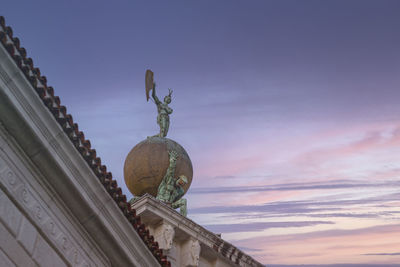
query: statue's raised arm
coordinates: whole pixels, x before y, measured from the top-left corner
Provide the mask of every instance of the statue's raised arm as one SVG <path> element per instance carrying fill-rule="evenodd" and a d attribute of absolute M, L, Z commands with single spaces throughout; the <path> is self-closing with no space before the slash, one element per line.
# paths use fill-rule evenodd
<path fill-rule="evenodd" d="M 168 152 L 169 156 L 169 166 L 158 188 L 157 194 L 156 198 L 170 205 L 173 209 L 180 208 L 180 212 L 183 216 L 187 216 L 187 200 L 182 198 L 185 193 L 184 186 L 188 183 L 188 179 L 185 175 L 181 175 L 177 178 L 175 173 L 178 156 L 178 153 L 173 150 Z"/>
<path fill-rule="evenodd" d="M 158 105 L 161 103 L 161 102 L 156 95 L 156 85 L 155 82 L 153 88 L 152 93 L 152 97 L 154 100 L 157 106 Z"/>
<path fill-rule="evenodd" d="M 157 118 L 157 124 L 159 125 L 160 129 L 160 133 L 154 136 L 165 137 L 166 137 L 169 127 L 169 115 L 174 111 L 167 105 L 171 103 L 171 99 L 172 91 L 173 90 L 169 89 L 169 93 L 168 95 L 164 97 L 164 102 L 161 102 L 156 95 L 155 88 L 155 84 L 153 79 L 154 75 L 152 71 L 147 69 L 145 78 L 146 86 L 146 92 L 147 102 L 149 98 L 149 93 L 152 89 L 152 97 L 154 101 L 157 106 L 158 115 Z"/>

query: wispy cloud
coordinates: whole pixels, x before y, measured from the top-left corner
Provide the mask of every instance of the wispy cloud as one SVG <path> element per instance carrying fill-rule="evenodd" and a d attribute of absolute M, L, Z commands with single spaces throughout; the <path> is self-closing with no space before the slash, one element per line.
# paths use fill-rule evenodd
<path fill-rule="evenodd" d="M 400 254 L 400 252 L 397 252 L 393 253 L 371 253 L 363 254 L 361 255 L 370 256 L 399 256 Z"/>
<path fill-rule="evenodd" d="M 280 191 L 310 190 L 333 189 L 357 188 L 386 187 L 400 187 L 400 181 L 396 181 L 372 182 L 373 183 L 350 181 L 352 182 L 343 182 L 343 180 L 336 181 L 331 181 L 327 183 L 294 183 L 274 185 L 256 186 L 243 186 L 221 187 L 200 187 L 191 189 L 190 194 L 207 194 L 230 193 L 241 192 L 239 193 L 248 192 Z"/>
<path fill-rule="evenodd" d="M 112 3 L 92 7 L 88 0 L 79 4 L 94 14 L 109 14 L 108 24 L 103 22 L 103 15 L 91 16 L 72 5 L 61 9 L 49 4 L 46 9 L 34 4 L 22 10 L 16 1 L 3 1 L 11 21 L 30 27 L 19 27 L 19 36 L 32 36 L 32 27 L 39 28 L 31 45 L 42 71 L 51 71 L 47 75 L 70 112 L 124 191 L 130 197 L 123 178 L 123 164 L 126 155 L 135 144 L 158 131 L 156 105 L 144 100 L 144 71 L 148 66 L 155 71 L 159 98 L 164 97 L 168 86 L 174 89 L 169 137 L 183 145 L 192 159 L 194 170 L 192 189 L 188 192 L 189 213 L 200 218 L 205 225 L 226 224 L 222 230 L 233 236 L 233 229 L 238 230 L 241 239 L 235 244 L 245 248 L 263 262 L 270 263 L 366 262 L 371 263 L 400 262 L 400 255 L 371 255 L 394 252 L 390 247 L 399 247 L 399 228 L 392 226 L 372 227 L 368 226 L 399 222 L 400 141 L 399 68 L 399 1 L 344 1 L 313 1 L 306 5 L 300 1 L 250 1 L 235 1 L 227 5 L 225 1 L 213 1 L 213 9 L 204 1 L 196 1 L 183 5 L 177 1 L 124 1 L 131 4 L 116 5 Z M 82 32 L 90 34 L 69 34 L 66 39 L 61 29 L 70 29 L 78 24 Z M 260 229 L 258 240 L 240 230 L 249 227 Z M 308 220 L 335 222 L 307 227 Z M 47 51 L 68 48 L 68 53 L 59 52 L 56 57 Z M 98 33 L 99 24 L 109 38 Z M 142 24 L 152 14 L 152 23 Z M 281 227 L 291 225 L 283 229 L 274 228 L 279 222 Z M 49 14 L 57 18 L 48 23 Z M 119 49 L 113 49 L 117 39 Z"/>
<path fill-rule="evenodd" d="M 267 252 L 263 254 L 256 252 L 248 252 L 262 259 L 263 262 L 293 264 L 300 261 L 304 263 L 311 261 L 310 263 L 320 262 L 333 263 L 339 262 L 337 261 L 358 263 L 366 260 L 366 254 L 368 254 L 369 263 L 375 262 L 384 255 L 371 255 L 380 253 L 371 253 L 371 249 L 383 249 L 388 250 L 400 247 L 400 225 L 395 224 L 389 225 L 381 225 L 356 229 L 336 229 L 303 233 L 253 237 L 234 241 L 239 245 L 245 247 L 255 247 L 263 249 Z M 396 251 L 393 255 L 386 255 L 391 257 L 391 260 L 387 260 L 386 263 L 395 263 L 399 256 Z M 318 255 L 310 256 L 305 255 L 311 251 L 318 251 Z M 285 253 L 286 258 L 279 257 Z"/>
<path fill-rule="evenodd" d="M 366 132 L 363 137 L 347 143 L 330 147 L 312 150 L 299 156 L 296 160 L 300 163 L 307 163 L 307 164 L 320 162 L 323 161 L 335 159 L 357 154 L 364 153 L 369 150 L 374 151 L 378 149 L 386 148 L 400 141 L 400 127 L 398 126 L 394 129 L 393 129 L 387 133 L 383 130 L 377 131 Z"/>
<path fill-rule="evenodd" d="M 289 221 L 285 222 L 258 222 L 254 223 L 232 224 L 224 224 L 204 225 L 204 227 L 214 232 L 219 233 L 245 232 L 257 231 L 261 231 L 266 229 L 275 228 L 303 227 L 312 226 L 322 224 L 334 224 L 334 222 L 328 221 Z"/>
<path fill-rule="evenodd" d="M 265 214 L 302 214 L 313 213 L 321 211 L 335 211 L 342 210 L 350 205 L 371 204 L 378 204 L 390 201 L 396 201 L 400 198 L 400 193 L 395 193 L 391 194 L 382 195 L 375 197 L 366 197 L 358 199 L 352 199 L 348 200 L 344 199 L 340 200 L 320 201 L 322 200 L 314 201 L 310 200 L 300 201 L 295 200 L 293 201 L 279 201 L 268 203 L 261 205 L 248 205 L 226 206 L 211 206 L 194 208 L 189 211 L 192 213 L 243 213 L 259 212 Z"/>
<path fill-rule="evenodd" d="M 305 216 L 309 217 L 318 218 L 362 218 L 377 218 L 383 214 L 381 213 L 374 213 L 370 212 L 372 213 L 334 213 L 314 214 L 306 214 Z M 389 215 L 392 213 L 384 213 L 384 215 Z M 299 216 L 301 215 L 300 213 Z"/>

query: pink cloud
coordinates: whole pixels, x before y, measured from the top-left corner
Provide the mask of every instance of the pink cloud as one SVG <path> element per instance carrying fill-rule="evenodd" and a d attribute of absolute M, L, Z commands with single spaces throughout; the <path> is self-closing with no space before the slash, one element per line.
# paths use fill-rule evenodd
<path fill-rule="evenodd" d="M 299 178 L 320 176 L 324 179 L 328 176 L 335 174 L 335 169 L 345 170 L 354 166 L 351 162 L 351 158 L 362 156 L 369 157 L 379 152 L 382 157 L 393 159 L 397 144 L 400 144 L 400 129 L 398 122 L 387 122 L 383 123 L 362 124 L 344 128 L 337 127 L 332 129 L 317 132 L 310 135 L 290 135 L 266 137 L 264 133 L 252 133 L 252 138 L 257 142 L 235 142 L 229 138 L 221 143 L 213 145 L 213 153 L 201 156 L 197 161 L 196 175 L 208 178 L 221 175 L 232 175 L 267 174 L 275 178 Z"/>
<path fill-rule="evenodd" d="M 373 227 L 350 230 L 333 230 L 299 234 L 257 237 L 244 240 L 236 240 L 235 243 L 241 246 L 260 249 L 262 251 L 248 252 L 253 254 L 258 260 L 266 264 L 306 264 L 353 263 L 398 263 L 400 259 L 400 255 L 385 256 L 381 255 L 372 255 L 366 256 L 366 254 L 395 253 L 399 251 L 400 245 L 400 225 L 382 225 Z"/>

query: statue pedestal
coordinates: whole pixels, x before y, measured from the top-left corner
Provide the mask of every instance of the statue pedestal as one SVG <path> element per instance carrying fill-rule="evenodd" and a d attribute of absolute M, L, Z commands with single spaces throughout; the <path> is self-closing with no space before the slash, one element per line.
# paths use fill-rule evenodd
<path fill-rule="evenodd" d="M 147 225 L 150 232 L 158 243 L 173 266 L 183 266 L 187 267 L 200 266 L 215 266 L 219 267 L 240 266 L 264 266 L 231 244 L 225 241 L 215 234 L 207 230 L 186 217 L 183 216 L 166 204 L 156 199 L 149 194 L 145 194 L 134 202 L 132 206 L 143 222 Z"/>

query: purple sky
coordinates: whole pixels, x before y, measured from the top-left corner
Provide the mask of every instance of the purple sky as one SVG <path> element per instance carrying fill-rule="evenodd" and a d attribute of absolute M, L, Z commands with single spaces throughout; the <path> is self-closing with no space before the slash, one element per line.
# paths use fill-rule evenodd
<path fill-rule="evenodd" d="M 174 91 L 171 106 L 174 110 L 168 137 L 180 143 L 190 155 L 194 168 L 193 184 L 187 195 L 189 202 L 189 217 L 212 231 L 220 232 L 224 238 L 265 264 L 319 264 L 323 263 L 394 264 L 400 261 L 400 1 L 113 1 L 18 1 L 2 0 L 2 14 L 47 80 L 94 147 L 127 195 L 131 196 L 123 181 L 123 166 L 126 155 L 133 146 L 148 136 L 157 133 L 155 104 L 145 101 L 144 74 L 148 67 L 154 71 L 159 97 L 163 97 L 171 87 Z"/>

